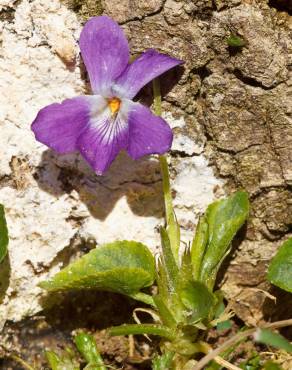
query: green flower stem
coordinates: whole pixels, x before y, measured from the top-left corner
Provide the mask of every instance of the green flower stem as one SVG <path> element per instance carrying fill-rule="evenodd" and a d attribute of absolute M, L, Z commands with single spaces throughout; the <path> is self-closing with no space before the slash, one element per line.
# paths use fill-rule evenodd
<path fill-rule="evenodd" d="M 155 307 L 157 307 L 156 306 L 152 297 L 153 296 L 151 296 L 147 294 L 142 292 L 137 292 L 139 293 L 131 294 L 130 297 L 136 300 L 152 306 Z"/>
<path fill-rule="evenodd" d="M 170 241 L 173 254 L 178 265 L 178 255 L 180 240 L 180 235 L 179 226 L 177 223 L 173 209 L 172 197 L 171 192 L 170 183 L 169 170 L 166 155 L 160 155 L 159 158 L 163 184 L 163 190 L 164 198 L 167 229 L 169 236 Z M 153 81 L 154 108 L 155 114 L 161 116 L 162 111 L 161 106 L 161 99 L 160 84 L 158 78 Z"/>
<path fill-rule="evenodd" d="M 170 183 L 168 166 L 167 159 L 164 155 L 160 155 L 159 158 L 161 170 L 163 181 L 163 190 L 165 203 L 166 219 L 170 220 L 173 211 L 172 200 L 171 192 L 170 187 Z"/>
<path fill-rule="evenodd" d="M 163 190 L 165 202 L 165 205 L 166 219 L 169 220 L 173 212 L 172 199 L 170 187 L 170 183 L 168 165 L 167 161 L 166 156 L 160 154 L 159 158 L 161 169 L 163 181 Z M 162 112 L 161 103 L 161 99 L 160 84 L 158 79 L 155 79 L 153 82 L 154 105 L 154 111 L 156 115 L 161 116 Z"/>
<path fill-rule="evenodd" d="M 110 328 L 109 331 L 109 335 L 113 336 L 128 335 L 135 335 L 142 334 L 140 335 L 147 334 L 154 335 L 166 338 L 172 342 L 175 338 L 175 333 L 164 326 L 151 324 L 126 324 L 119 326 Z"/>

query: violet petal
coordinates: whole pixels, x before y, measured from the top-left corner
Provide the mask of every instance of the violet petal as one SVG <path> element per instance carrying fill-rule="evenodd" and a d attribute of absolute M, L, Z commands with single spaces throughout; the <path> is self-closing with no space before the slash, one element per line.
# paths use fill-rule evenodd
<path fill-rule="evenodd" d="M 138 57 L 133 63 L 129 64 L 122 74 L 116 81 L 114 89 L 118 92 L 124 97 L 131 99 L 138 93 L 140 89 L 153 79 L 172 68 L 178 65 L 183 63 L 183 61 L 170 57 L 164 54 L 158 52 L 153 49 L 149 49 Z"/>
<path fill-rule="evenodd" d="M 89 121 L 90 111 L 90 103 L 93 97 L 85 96 L 82 96 L 71 99 L 67 99 L 60 104 L 56 103 L 52 104 L 40 110 L 32 125 L 32 130 L 34 133 L 37 140 L 42 143 L 53 149 L 59 153 L 68 153 L 76 150 L 76 140 Z"/>
<path fill-rule="evenodd" d="M 90 79 L 92 89 L 95 94 L 100 94 L 106 96 L 113 81 L 121 74 L 128 64 L 129 58 L 129 49 L 127 40 L 122 30 L 118 24 L 110 18 L 106 16 L 92 17 L 85 25 L 81 33 L 79 44 L 83 60 L 87 69 Z"/>
<path fill-rule="evenodd" d="M 128 121 L 129 125 L 129 142 L 127 151 L 132 158 L 137 159 L 145 155 L 152 154 L 162 154 L 168 151 L 171 146 L 173 137 L 171 129 L 164 119 L 155 115 L 146 107 L 138 103 L 132 103 L 131 109 L 129 115 Z"/>
<path fill-rule="evenodd" d="M 125 102 L 122 106 L 118 114 L 112 114 L 108 106 L 103 110 L 98 109 L 92 113 L 89 125 L 79 138 L 77 143 L 78 149 L 83 156 L 98 175 L 102 175 L 109 167 L 112 162 L 120 151 L 127 148 L 129 131 L 128 132 L 127 113 L 127 103 Z"/>

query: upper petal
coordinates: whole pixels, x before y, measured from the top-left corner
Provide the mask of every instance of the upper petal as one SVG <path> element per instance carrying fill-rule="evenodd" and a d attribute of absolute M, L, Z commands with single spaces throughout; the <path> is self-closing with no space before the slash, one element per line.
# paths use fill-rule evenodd
<path fill-rule="evenodd" d="M 64 100 L 61 104 L 57 103 L 52 104 L 40 110 L 31 127 L 37 140 L 60 153 L 68 153 L 76 150 L 76 141 L 81 132 L 85 128 L 90 116 L 90 108 L 93 97 L 85 96 Z"/>
<path fill-rule="evenodd" d="M 121 75 L 116 81 L 115 89 L 123 96 L 131 99 L 138 93 L 140 89 L 153 79 L 170 69 L 178 65 L 183 63 L 183 61 L 167 56 L 169 55 L 162 54 L 158 52 L 153 49 L 149 49 L 140 56 L 132 63 L 127 66 L 127 67 Z"/>
<path fill-rule="evenodd" d="M 129 49 L 127 40 L 122 30 L 118 24 L 110 18 L 106 16 L 92 17 L 85 25 L 80 36 L 79 44 L 82 56 L 90 78 L 92 89 L 96 94 L 106 95 L 112 82 L 121 74 L 127 65 L 129 60 Z"/>
<path fill-rule="evenodd" d="M 90 122 L 86 129 L 78 139 L 77 146 L 80 152 L 98 175 L 102 175 L 106 171 L 121 149 L 126 149 L 128 144 L 128 129 L 127 116 L 128 112 L 127 103 L 122 102 L 120 110 L 118 114 L 112 114 L 108 106 L 103 110 L 97 110 L 91 114 Z"/>
<path fill-rule="evenodd" d="M 129 115 L 128 121 L 129 125 L 129 142 L 127 151 L 133 159 L 137 159 L 145 155 L 154 154 L 162 154 L 168 151 L 171 146 L 173 137 L 171 129 L 164 119 L 155 115 L 146 107 L 138 103 L 132 103 L 131 109 Z"/>

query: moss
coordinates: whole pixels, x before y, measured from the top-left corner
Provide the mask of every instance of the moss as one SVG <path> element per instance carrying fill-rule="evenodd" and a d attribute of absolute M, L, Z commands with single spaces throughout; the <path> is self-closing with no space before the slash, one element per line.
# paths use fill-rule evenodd
<path fill-rule="evenodd" d="M 227 43 L 229 47 L 237 48 L 241 48 L 246 45 L 246 41 L 241 37 L 234 34 L 231 34 L 227 39 Z"/>
<path fill-rule="evenodd" d="M 101 0 L 62 0 L 64 4 L 77 13 L 81 20 L 85 22 L 87 20 L 91 17 L 101 15 L 103 11 L 103 6 L 102 8 Z"/>

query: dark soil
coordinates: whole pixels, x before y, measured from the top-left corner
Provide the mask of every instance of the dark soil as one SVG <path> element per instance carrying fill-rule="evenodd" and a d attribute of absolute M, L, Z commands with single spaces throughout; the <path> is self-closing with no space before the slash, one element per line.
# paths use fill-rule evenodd
<path fill-rule="evenodd" d="M 105 329 L 111 326 L 133 322 L 132 313 L 137 306 L 136 302 L 117 294 L 85 291 L 86 292 L 74 292 L 58 294 L 51 298 L 55 303 L 52 307 L 45 310 L 39 315 L 18 323 L 8 322 L 2 332 L 1 341 L 11 351 L 37 369 L 48 369 L 44 351 L 51 350 L 61 353 L 67 346 L 75 350 L 71 335 L 78 329 L 82 329 L 95 335 L 98 347 L 106 364 L 127 370 L 142 369 L 151 369 L 150 364 L 151 350 L 148 339 L 141 337 L 135 337 L 135 346 L 133 356 L 130 358 L 129 340 L 125 337 L 109 337 Z M 6 370 L 10 369 L 20 370 L 24 368 L 5 356 L 0 362 L 0 369 Z"/>

